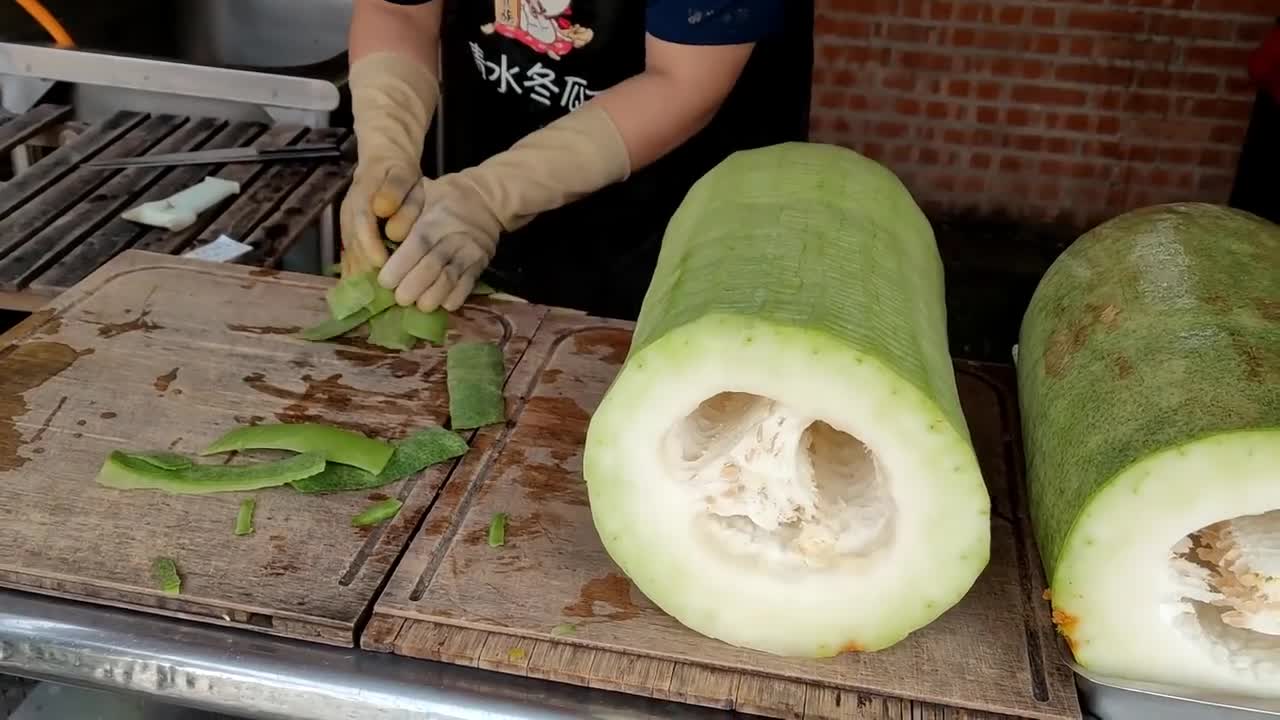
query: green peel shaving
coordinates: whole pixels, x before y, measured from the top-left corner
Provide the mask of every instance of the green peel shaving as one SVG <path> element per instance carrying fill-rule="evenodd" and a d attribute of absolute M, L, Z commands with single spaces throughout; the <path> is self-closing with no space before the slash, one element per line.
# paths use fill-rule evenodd
<path fill-rule="evenodd" d="M 227 433 L 200 453 L 205 456 L 221 453 L 251 449 L 272 449 L 321 454 L 328 461 L 354 466 L 375 474 L 381 472 L 393 454 L 394 448 L 389 444 L 350 430 L 312 423 L 260 425 L 241 427 Z"/>
<path fill-rule="evenodd" d="M 396 516 L 403 505 L 401 501 L 395 498 L 391 498 L 374 504 L 352 518 L 351 523 L 353 527 L 367 527 L 379 524 Z"/>

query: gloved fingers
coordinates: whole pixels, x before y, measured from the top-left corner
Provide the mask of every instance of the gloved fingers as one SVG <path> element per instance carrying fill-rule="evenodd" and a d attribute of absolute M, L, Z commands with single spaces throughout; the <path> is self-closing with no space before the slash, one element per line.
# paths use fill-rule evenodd
<path fill-rule="evenodd" d="M 396 302 L 402 306 L 413 305 L 444 276 L 443 272 L 445 259 L 433 250 L 422 257 L 408 272 L 400 283 L 396 286 L 395 293 Z"/>
<path fill-rule="evenodd" d="M 372 211 L 369 192 L 370 184 L 365 178 L 356 178 L 348 190 L 339 209 L 340 235 L 344 249 L 360 248 L 367 259 L 376 267 L 386 262 L 386 253 L 377 224 L 377 220 Z"/>
<path fill-rule="evenodd" d="M 455 288 L 456 280 L 447 264 L 437 276 L 434 282 L 417 298 L 416 305 L 423 312 L 431 312 L 441 306 L 441 301 Z"/>
<path fill-rule="evenodd" d="M 440 268 L 434 282 L 418 296 L 417 307 L 424 312 L 430 312 L 444 305 L 458 290 L 460 285 L 467 285 L 462 289 L 464 301 L 474 283 L 473 279 L 468 282 L 467 273 L 478 263 L 482 264 L 488 261 L 486 255 L 470 237 L 459 232 L 443 238 L 431 252 Z"/>
<path fill-rule="evenodd" d="M 420 184 L 421 174 L 416 167 L 412 167 L 402 163 L 396 163 L 389 166 L 371 196 L 371 208 L 378 218 L 389 218 L 397 212 L 413 189 Z"/>
<path fill-rule="evenodd" d="M 455 312 L 463 305 L 470 296 L 480 275 L 487 265 L 487 261 L 481 260 L 465 270 L 453 289 L 440 305 L 446 312 Z"/>
<path fill-rule="evenodd" d="M 384 226 L 384 232 L 387 238 L 397 244 L 404 241 L 412 229 L 415 222 L 421 214 L 426 202 L 427 195 L 424 183 L 429 182 L 424 180 L 415 183 L 413 188 L 405 198 L 399 209 L 391 216 Z"/>

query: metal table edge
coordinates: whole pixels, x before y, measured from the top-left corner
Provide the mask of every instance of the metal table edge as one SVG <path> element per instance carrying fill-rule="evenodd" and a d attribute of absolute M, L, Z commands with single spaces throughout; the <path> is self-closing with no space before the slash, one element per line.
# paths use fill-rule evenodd
<path fill-rule="evenodd" d="M 171 704 L 243 717 L 277 720 L 408 720 L 561 720 L 592 718 L 615 720 L 723 720 L 746 715 L 478 669 L 347 648 L 327 646 L 16 591 L 0 590 L 0 673 L 95 689 L 142 695 Z"/>

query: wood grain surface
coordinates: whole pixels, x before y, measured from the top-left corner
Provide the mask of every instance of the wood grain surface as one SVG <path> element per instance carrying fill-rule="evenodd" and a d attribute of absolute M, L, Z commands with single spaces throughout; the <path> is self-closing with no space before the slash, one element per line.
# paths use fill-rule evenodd
<path fill-rule="evenodd" d="M 452 476 L 377 603 L 361 641 L 364 648 L 776 717 L 821 720 L 852 718 L 1032 717 L 1056 720 L 1081 717 L 1071 673 L 1058 656 L 1042 578 L 1025 517 L 1012 374 L 1002 368 L 961 364 L 957 375 L 963 403 L 993 500 L 991 563 L 965 600 L 937 621 L 889 650 L 818 661 L 784 658 L 735 648 L 689 631 L 650 603 L 610 560 L 596 536 L 581 475 L 581 452 L 588 420 L 627 353 L 631 326 L 552 310 L 507 385 L 514 412 L 506 428 L 483 430 Z M 509 514 L 506 545 L 495 549 L 485 542 L 490 517 L 500 512 Z"/>
<path fill-rule="evenodd" d="M 425 346 L 408 353 L 387 353 L 355 337 L 318 345 L 293 338 L 291 332 L 326 318 L 327 279 L 132 251 L 120 256 L 0 338 L 0 538 L 0 585 L 350 647 L 377 593 L 452 466 L 446 463 L 375 492 L 304 496 L 288 488 L 201 496 L 174 496 L 155 491 L 118 491 L 97 486 L 93 479 L 107 454 L 118 447 L 196 452 L 233 427 L 264 422 L 320 421 L 391 439 L 447 420 L 443 349 Z M 450 338 L 500 341 L 509 371 L 523 355 L 546 309 L 525 304 L 479 301 L 455 317 Z M 375 528 L 352 529 L 349 519 L 374 500 L 395 495 L 406 504 L 396 518 Z M 183 594 L 169 597 L 154 589 L 147 570 L 154 556 L 174 556 L 184 579 Z M 241 537 L 232 533 L 238 503 L 248 495 L 257 498 L 256 533 Z"/>

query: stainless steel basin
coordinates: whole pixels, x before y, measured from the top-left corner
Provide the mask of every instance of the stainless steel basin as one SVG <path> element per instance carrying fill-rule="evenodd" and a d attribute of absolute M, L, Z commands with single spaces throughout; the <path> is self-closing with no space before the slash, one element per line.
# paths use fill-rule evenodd
<path fill-rule="evenodd" d="M 325 124 L 339 103 L 338 87 L 346 78 L 346 34 L 353 0 L 185 0 L 91 3 L 67 1 L 47 4 L 78 42 L 76 50 L 58 49 L 31 38 L 30 28 L 0 34 L 0 76 L 6 76 L 3 101 L 7 110 L 18 111 L 49 81 L 65 82 L 78 119 L 94 121 L 121 109 L 221 117 L 231 120 L 286 120 L 315 125 Z M 107 17 L 114 31 L 101 31 Z"/>

